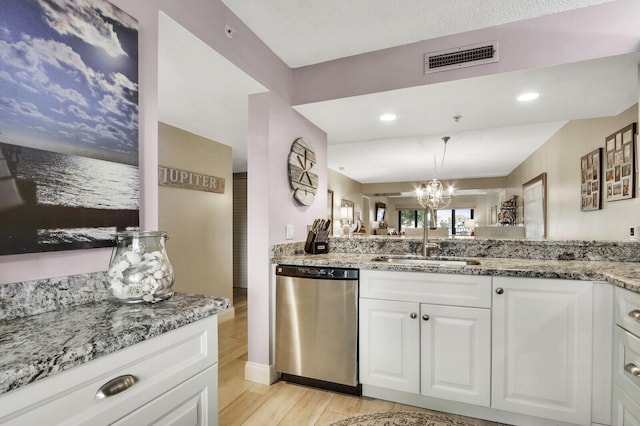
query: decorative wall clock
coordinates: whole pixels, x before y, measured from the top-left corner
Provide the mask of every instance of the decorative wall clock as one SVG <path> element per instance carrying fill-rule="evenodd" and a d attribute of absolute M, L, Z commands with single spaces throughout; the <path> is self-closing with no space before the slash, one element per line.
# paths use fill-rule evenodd
<path fill-rule="evenodd" d="M 288 172 L 290 185 L 294 191 L 294 198 L 303 205 L 308 206 L 312 204 L 315 198 L 318 186 L 318 176 L 313 169 L 316 163 L 315 153 L 311 144 L 301 137 L 294 140 L 288 159 Z"/>

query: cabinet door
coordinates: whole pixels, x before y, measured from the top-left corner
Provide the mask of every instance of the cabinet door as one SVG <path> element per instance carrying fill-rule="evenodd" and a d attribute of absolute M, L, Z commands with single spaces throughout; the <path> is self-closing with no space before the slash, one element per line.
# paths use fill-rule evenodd
<path fill-rule="evenodd" d="M 630 397 L 616 385 L 614 383 L 613 390 L 613 396 L 612 417 L 611 426 L 640 426 L 640 405 Z"/>
<path fill-rule="evenodd" d="M 157 425 L 170 426 L 218 426 L 217 388 L 218 378 L 216 364 L 159 397 L 113 424 L 119 426 Z"/>
<path fill-rule="evenodd" d="M 421 304 L 421 391 L 423 395 L 485 406 L 490 405 L 491 329 L 491 313 L 489 309 Z"/>
<path fill-rule="evenodd" d="M 419 307 L 418 303 L 389 301 L 370 299 L 360 299 L 360 383 L 413 393 L 419 393 Z"/>
<path fill-rule="evenodd" d="M 592 282 L 578 281 L 494 277 L 492 331 L 492 407 L 504 410 L 578 424 L 590 424 L 591 406 L 592 346 Z"/>

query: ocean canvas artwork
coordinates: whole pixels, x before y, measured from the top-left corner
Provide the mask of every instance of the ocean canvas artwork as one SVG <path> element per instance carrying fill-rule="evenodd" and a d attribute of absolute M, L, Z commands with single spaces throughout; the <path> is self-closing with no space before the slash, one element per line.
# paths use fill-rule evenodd
<path fill-rule="evenodd" d="M 138 25 L 136 20 L 106 0 L 2 0 L 0 19 L 0 255 L 114 246 L 115 232 L 139 226 L 138 119 Z"/>

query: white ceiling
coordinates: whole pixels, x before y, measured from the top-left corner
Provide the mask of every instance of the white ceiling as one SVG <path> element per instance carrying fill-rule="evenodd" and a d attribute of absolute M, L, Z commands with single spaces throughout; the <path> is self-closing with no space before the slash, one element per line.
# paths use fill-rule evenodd
<path fill-rule="evenodd" d="M 264 92 L 266 89 L 179 24 L 162 12 L 159 17 L 158 100 L 158 115 L 160 121 L 212 140 L 232 147 L 233 172 L 243 172 L 247 170 L 248 96 L 253 93 Z"/>
<path fill-rule="evenodd" d="M 449 135 L 446 163 L 439 177 L 505 176 L 563 125 L 567 120 L 617 114 L 638 101 L 637 54 L 626 57 L 476 78 L 297 106 L 297 110 L 328 134 L 329 167 L 363 183 L 417 181 L 432 177 L 434 153 L 442 154 L 441 136 Z M 290 66 L 296 67 L 427 39 L 603 3 L 612 0 L 557 0 L 551 1 L 499 0 L 327 0 L 221 0 Z M 246 171 L 247 95 L 266 90 L 262 86 L 166 16 L 160 16 L 159 114 L 162 121 L 233 147 L 234 171 Z M 537 89 L 542 97 L 530 104 L 515 104 L 514 99 L 523 89 Z M 382 125 L 376 120 L 379 115 L 392 109 L 399 117 L 395 123 Z M 454 124 L 453 115 L 462 115 L 460 122 Z"/>
<path fill-rule="evenodd" d="M 448 35 L 469 31 L 608 2 L 614 0 L 556 0 L 550 1 L 510 0 L 274 0 L 221 0 L 230 9 L 288 65 L 293 68 Z"/>

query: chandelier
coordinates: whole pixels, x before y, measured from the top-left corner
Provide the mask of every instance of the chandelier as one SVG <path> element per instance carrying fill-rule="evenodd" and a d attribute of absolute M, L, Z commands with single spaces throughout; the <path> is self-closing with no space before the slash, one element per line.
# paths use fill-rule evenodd
<path fill-rule="evenodd" d="M 425 209 L 435 211 L 442 208 L 446 208 L 453 201 L 453 189 L 451 186 L 446 192 L 441 182 L 436 178 L 437 170 L 436 159 L 434 155 L 434 177 L 429 183 L 422 183 L 420 187 L 416 190 L 416 198 L 419 204 Z M 443 166 L 446 153 L 446 149 L 447 143 L 450 137 L 446 136 L 441 138 L 443 139 L 445 145 L 440 168 Z"/>

